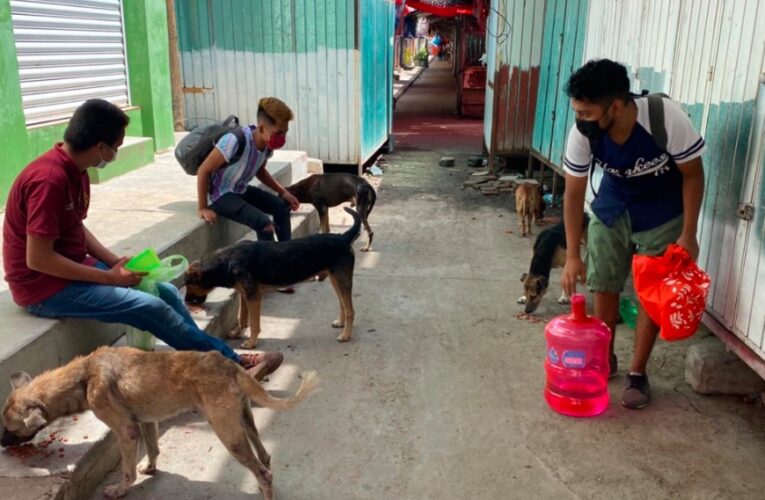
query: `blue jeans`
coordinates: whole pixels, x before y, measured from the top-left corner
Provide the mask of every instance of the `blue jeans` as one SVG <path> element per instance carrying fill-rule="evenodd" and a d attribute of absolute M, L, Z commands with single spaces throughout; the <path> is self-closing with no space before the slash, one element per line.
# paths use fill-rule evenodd
<path fill-rule="evenodd" d="M 39 303 L 27 307 L 28 313 L 45 318 L 78 318 L 93 319 L 105 322 L 126 324 L 149 332 L 176 350 L 217 351 L 238 363 L 241 359 L 226 343 L 219 339 L 208 335 L 197 326 L 188 311 L 177 288 L 169 283 L 158 283 L 159 297 L 134 289 L 83 282 L 73 282 L 65 288 L 51 297 Z M 107 269 L 105 265 L 99 262 L 96 267 Z"/>

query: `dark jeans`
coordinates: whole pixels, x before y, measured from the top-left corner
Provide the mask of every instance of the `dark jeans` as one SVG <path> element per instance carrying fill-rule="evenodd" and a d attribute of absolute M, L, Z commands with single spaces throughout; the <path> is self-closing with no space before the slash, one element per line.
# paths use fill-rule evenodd
<path fill-rule="evenodd" d="M 249 186 L 243 194 L 226 193 L 208 207 L 217 214 L 249 227 L 256 231 L 259 240 L 274 241 L 274 233 L 263 230 L 272 223 L 267 214 L 272 216 L 276 234 L 279 241 L 287 241 L 291 239 L 291 224 L 290 207 L 286 202 L 277 196 L 260 188 Z"/>

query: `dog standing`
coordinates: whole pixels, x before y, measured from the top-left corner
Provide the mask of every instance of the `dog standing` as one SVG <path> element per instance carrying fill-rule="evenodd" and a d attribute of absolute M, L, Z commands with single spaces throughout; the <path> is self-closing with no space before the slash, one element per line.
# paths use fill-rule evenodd
<path fill-rule="evenodd" d="M 30 441 L 39 431 L 58 418 L 90 410 L 115 433 L 120 447 L 122 462 L 122 480 L 105 488 L 104 495 L 108 498 L 117 498 L 125 495 L 136 479 L 136 461 L 139 438 L 143 439 L 147 452 L 147 458 L 138 469 L 142 474 L 155 474 L 159 451 L 157 423 L 185 411 L 195 409 L 205 416 L 218 437 L 232 455 L 255 475 L 265 500 L 273 499 L 272 474 L 270 470 L 270 457 L 260 440 L 249 402 L 277 411 L 288 410 L 304 400 L 315 389 L 318 382 L 315 372 L 303 374 L 300 386 L 291 399 L 274 398 L 242 368 L 216 351 L 201 352 L 193 351 L 147 352 L 131 348 L 102 347 L 88 356 L 76 358 L 64 366 L 44 373 L 34 379 L 21 371 L 11 377 L 12 389 L 2 413 L 4 430 L 0 443 L 5 447 Z"/>
<path fill-rule="evenodd" d="M 532 259 L 528 273 L 522 275 L 521 280 L 524 284 L 524 294 L 516 302 L 520 304 L 525 304 L 525 313 L 529 314 L 535 311 L 538 307 L 549 286 L 550 273 L 553 268 L 560 268 L 565 265 L 567 249 L 564 222 L 562 221 L 541 231 L 534 243 Z M 585 212 L 583 220 L 583 238 L 586 245 L 587 231 L 589 217 Z M 569 298 L 563 291 L 558 300 L 559 304 L 569 304 Z"/>
<path fill-rule="evenodd" d="M 536 223 L 538 214 L 540 213 L 540 204 L 541 198 L 539 189 L 534 183 L 523 183 L 518 184 L 515 190 L 516 210 L 520 218 L 522 238 L 532 234 L 532 223 Z"/>
<path fill-rule="evenodd" d="M 314 174 L 286 188 L 292 194 L 302 203 L 311 203 L 317 210 L 320 217 L 322 232 L 329 233 L 329 221 L 328 208 L 339 205 L 344 202 L 349 201 L 355 206 L 368 235 L 368 243 L 360 250 L 365 252 L 370 250 L 374 233 L 368 223 L 368 217 L 376 201 L 377 196 L 373 187 L 363 178 L 357 175 L 346 173 L 328 173 L 324 174 Z"/>
<path fill-rule="evenodd" d="M 239 310 L 237 327 L 229 333 L 229 338 L 241 338 L 249 324 L 250 337 L 242 344 L 242 348 L 251 349 L 255 347 L 260 331 L 261 296 L 265 290 L 292 285 L 320 274 L 328 274 L 338 297 L 340 305 L 340 316 L 331 326 L 343 329 L 337 340 L 343 342 L 351 339 L 355 314 L 352 301 L 352 285 L 355 260 L 352 243 L 360 235 L 361 217 L 353 210 L 344 208 L 354 219 L 354 225 L 343 234 L 316 234 L 303 238 L 283 242 L 261 241 L 243 241 L 217 251 L 209 256 L 191 264 L 184 275 L 186 290 L 185 301 L 190 304 L 202 304 L 211 290 L 217 287 L 233 288 L 239 292 Z"/>

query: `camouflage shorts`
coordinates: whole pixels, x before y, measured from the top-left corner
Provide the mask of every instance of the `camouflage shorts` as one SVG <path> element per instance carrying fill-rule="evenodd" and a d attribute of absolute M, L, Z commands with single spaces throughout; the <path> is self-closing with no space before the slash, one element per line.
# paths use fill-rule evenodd
<path fill-rule="evenodd" d="M 675 242 L 682 232 L 683 220 L 682 215 L 654 229 L 633 233 L 628 215 L 624 212 L 610 229 L 594 215 L 588 227 L 587 264 L 587 284 L 590 291 L 617 293 L 621 292 L 630 273 L 633 254 L 656 255 L 663 254 L 669 244 Z"/>

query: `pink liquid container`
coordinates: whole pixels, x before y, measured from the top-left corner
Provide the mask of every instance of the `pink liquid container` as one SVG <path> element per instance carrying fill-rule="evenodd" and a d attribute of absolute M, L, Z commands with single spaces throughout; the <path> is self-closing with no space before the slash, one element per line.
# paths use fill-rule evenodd
<path fill-rule="evenodd" d="M 595 416 L 606 410 L 609 404 L 609 395 L 608 391 L 610 330 L 602 320 L 587 315 L 584 295 L 574 295 L 571 302 L 571 314 L 556 317 L 547 324 L 545 331 L 547 354 L 545 361 L 546 383 L 544 394 L 546 402 L 554 411 L 568 416 L 581 417 Z"/>

